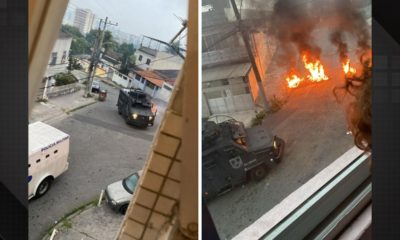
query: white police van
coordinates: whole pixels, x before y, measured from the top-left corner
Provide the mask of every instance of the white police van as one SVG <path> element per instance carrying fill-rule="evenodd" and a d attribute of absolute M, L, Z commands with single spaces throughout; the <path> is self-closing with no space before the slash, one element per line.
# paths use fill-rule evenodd
<path fill-rule="evenodd" d="M 42 122 L 36 122 L 29 125 L 29 148 L 28 171 L 28 199 L 41 197 L 49 190 L 53 180 L 56 178 L 68 169 L 69 142 L 70 136 L 67 134 L 53 127 Z"/>

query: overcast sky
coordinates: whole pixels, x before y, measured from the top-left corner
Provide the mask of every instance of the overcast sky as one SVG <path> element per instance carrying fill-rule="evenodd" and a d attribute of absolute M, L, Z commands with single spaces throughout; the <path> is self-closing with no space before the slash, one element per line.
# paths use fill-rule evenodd
<path fill-rule="evenodd" d="M 182 18 L 187 19 L 188 11 L 188 0 L 70 0 L 70 4 L 69 8 L 76 9 L 77 7 L 82 8 L 87 8 L 93 11 L 97 17 L 105 19 L 106 15 L 112 23 L 118 22 L 118 26 L 121 31 L 137 35 L 146 35 L 166 41 L 170 41 L 175 34 L 181 29 L 181 23 L 174 15 L 174 14 Z"/>

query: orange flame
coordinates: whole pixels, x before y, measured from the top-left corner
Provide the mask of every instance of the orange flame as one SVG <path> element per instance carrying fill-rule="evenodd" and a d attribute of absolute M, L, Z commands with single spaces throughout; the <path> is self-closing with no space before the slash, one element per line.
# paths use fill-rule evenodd
<path fill-rule="evenodd" d="M 303 62 L 305 67 L 309 72 L 311 74 L 307 75 L 307 77 L 310 81 L 315 82 L 319 82 L 323 80 L 328 80 L 329 78 L 325 75 L 324 68 L 320 62 L 321 61 L 317 60 L 313 63 L 312 62 L 308 62 L 307 57 L 306 55 L 303 55 Z"/>
<path fill-rule="evenodd" d="M 350 61 L 348 58 L 347 60 L 344 64 L 343 62 L 343 69 L 345 74 L 348 75 L 355 75 L 356 73 L 356 69 L 350 66 Z"/>
<path fill-rule="evenodd" d="M 288 83 L 288 87 L 290 88 L 294 88 L 298 87 L 300 83 L 303 79 L 298 77 L 296 74 L 292 74 L 292 75 L 286 78 L 286 80 Z"/>

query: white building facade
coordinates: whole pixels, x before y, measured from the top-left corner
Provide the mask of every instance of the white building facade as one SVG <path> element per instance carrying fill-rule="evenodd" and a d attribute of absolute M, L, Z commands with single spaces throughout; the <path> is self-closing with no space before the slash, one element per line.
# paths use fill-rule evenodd
<path fill-rule="evenodd" d="M 73 25 L 78 28 L 80 32 L 84 35 L 88 33 L 92 28 L 95 17 L 95 16 L 89 9 L 85 9 L 77 8 L 75 12 L 74 23 Z"/>
<path fill-rule="evenodd" d="M 54 75 L 61 72 L 65 72 L 67 70 L 68 62 L 68 58 L 72 40 L 72 37 L 66 33 L 60 32 L 58 39 L 56 41 L 49 58 L 48 66 L 45 77 L 53 76 Z"/>

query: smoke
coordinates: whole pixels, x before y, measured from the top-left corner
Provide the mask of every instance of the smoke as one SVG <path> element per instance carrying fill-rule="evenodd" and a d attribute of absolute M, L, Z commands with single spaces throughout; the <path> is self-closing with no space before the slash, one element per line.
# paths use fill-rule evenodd
<path fill-rule="evenodd" d="M 345 31 L 351 34 L 357 43 L 359 56 L 370 49 L 370 28 L 360 10 L 360 7 L 347 0 L 284 0 L 277 0 L 273 6 L 271 14 L 268 18 L 268 29 L 267 34 L 273 35 L 278 41 L 280 49 L 276 59 L 279 66 L 283 66 L 289 69 L 294 68 L 299 58 L 306 53 L 310 61 L 319 59 L 322 51 L 316 41 L 320 39 L 313 39 L 313 31 L 320 27 L 327 27 L 332 30 L 329 37 L 332 44 L 336 47 L 341 60 L 348 57 L 349 51 L 345 36 Z M 257 6 L 261 10 L 261 1 L 257 0 L 247 0 L 251 3 Z"/>
<path fill-rule="evenodd" d="M 370 28 L 361 12 L 351 1 L 345 0 L 337 0 L 333 2 L 334 16 L 338 21 L 336 29 L 331 36 L 331 42 L 337 46 L 339 54 L 342 60 L 342 54 L 347 54 L 347 47 L 343 48 L 344 44 L 345 45 L 343 37 L 344 32 L 349 32 L 356 39 L 358 48 L 357 51 L 360 56 L 371 49 L 370 43 L 371 37 Z"/>
<path fill-rule="evenodd" d="M 348 60 L 348 48 L 347 43 L 344 42 L 343 36 L 343 32 L 338 30 L 333 32 L 332 32 L 330 36 L 330 40 L 334 46 L 335 45 L 337 47 L 339 55 L 341 62 L 344 62 L 347 58 Z"/>
<path fill-rule="evenodd" d="M 279 0 L 275 3 L 272 15 L 270 19 L 270 29 L 269 33 L 275 36 L 279 42 L 280 49 L 280 53 L 277 57 L 278 64 L 291 68 L 295 67 L 295 65 L 300 55 L 307 53 L 309 60 L 318 59 L 321 53 L 321 49 L 315 42 L 312 36 L 312 31 L 318 26 L 319 18 L 314 14 L 310 14 L 309 6 L 303 2 L 288 0 Z"/>

